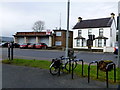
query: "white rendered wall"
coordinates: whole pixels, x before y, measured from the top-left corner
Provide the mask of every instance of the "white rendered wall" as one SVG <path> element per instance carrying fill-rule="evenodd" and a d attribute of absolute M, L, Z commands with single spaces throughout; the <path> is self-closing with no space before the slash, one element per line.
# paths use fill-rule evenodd
<path fill-rule="evenodd" d="M 110 47 L 110 42 L 114 43 L 116 41 L 116 37 L 115 36 L 116 36 L 116 32 L 115 32 L 115 29 L 113 29 L 114 28 L 114 24 L 113 24 L 112 29 L 113 31 L 112 31 L 113 33 L 112 33 L 112 37 L 110 38 L 110 28 L 103 28 L 103 36 L 109 38 L 106 40 L 106 47 Z M 85 40 L 87 40 L 88 39 L 88 30 L 89 28 L 88 29 L 75 29 L 75 30 L 73 30 L 73 48 L 83 48 L 83 47 L 76 47 L 76 39 L 74 39 L 75 38 L 78 36 L 78 30 L 82 30 L 82 35 L 81 36 L 85 38 Z M 99 30 L 100 28 L 92 28 L 92 34 L 94 34 L 95 35 L 95 37 L 98 37 L 99 36 Z M 93 47 L 98 48 L 98 40 L 97 39 L 93 41 Z M 102 47 L 104 43 L 104 39 L 102 40 Z M 87 42 L 87 41 L 86 41 Z M 85 45 L 85 44 L 84 44 Z M 87 45 L 87 44 L 86 45 Z M 87 47 L 87 46 L 86 46 Z"/>
<path fill-rule="evenodd" d="M 112 40 L 111 44 L 112 42 L 112 47 L 116 46 L 115 45 L 116 39 L 116 32 L 117 32 L 116 28 L 114 20 L 111 26 L 112 30 L 112 38 L 111 42 Z"/>

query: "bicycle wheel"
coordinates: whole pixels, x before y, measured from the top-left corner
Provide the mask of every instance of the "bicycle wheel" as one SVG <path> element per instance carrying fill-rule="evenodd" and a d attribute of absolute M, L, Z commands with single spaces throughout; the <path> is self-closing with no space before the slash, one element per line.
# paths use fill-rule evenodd
<path fill-rule="evenodd" d="M 52 65 L 49 70 L 51 71 L 49 72 L 53 75 L 57 75 L 59 72 L 59 68 L 58 68 L 53 65 Z"/>
<path fill-rule="evenodd" d="M 69 61 L 65 64 L 65 68 L 68 72 L 70 68 L 70 72 L 72 69 L 72 62 L 73 64 L 73 69 L 75 69 L 77 65 L 77 62 L 75 61 L 71 61 L 73 60 Z"/>

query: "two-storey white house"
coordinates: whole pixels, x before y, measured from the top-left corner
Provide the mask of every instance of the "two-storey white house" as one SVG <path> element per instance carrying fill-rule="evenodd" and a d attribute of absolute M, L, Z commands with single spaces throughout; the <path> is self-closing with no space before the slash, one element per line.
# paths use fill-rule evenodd
<path fill-rule="evenodd" d="M 111 17 L 104 18 L 94 19 L 82 20 L 81 16 L 80 18 L 79 16 L 77 24 L 73 27 L 73 48 L 80 49 L 88 49 L 88 46 L 92 47 L 90 48 L 93 49 L 100 49 L 104 51 L 105 51 L 106 48 L 109 48 L 110 51 L 107 52 L 112 52 L 113 50 L 114 45 L 116 41 L 116 27 L 115 14 L 113 13 L 111 13 Z"/>

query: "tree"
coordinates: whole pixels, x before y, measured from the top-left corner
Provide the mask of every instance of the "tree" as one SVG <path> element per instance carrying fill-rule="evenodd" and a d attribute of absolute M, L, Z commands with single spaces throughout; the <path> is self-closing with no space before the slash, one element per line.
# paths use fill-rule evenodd
<path fill-rule="evenodd" d="M 44 24 L 46 24 L 42 21 L 36 21 L 33 26 L 34 33 L 35 32 L 39 32 L 43 30 L 44 28 Z"/>

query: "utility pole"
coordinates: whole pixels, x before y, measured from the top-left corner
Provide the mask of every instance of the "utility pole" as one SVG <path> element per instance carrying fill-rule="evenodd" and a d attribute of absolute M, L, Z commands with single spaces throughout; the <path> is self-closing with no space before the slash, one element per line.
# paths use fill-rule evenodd
<path fill-rule="evenodd" d="M 59 30 L 61 30 L 61 12 L 60 15 L 60 23 Z"/>
<path fill-rule="evenodd" d="M 69 19 L 70 7 L 70 0 L 68 0 L 67 9 L 67 27 L 66 40 L 66 51 L 65 56 L 68 57 L 68 50 L 69 38 L 68 40 L 69 34 Z"/>

